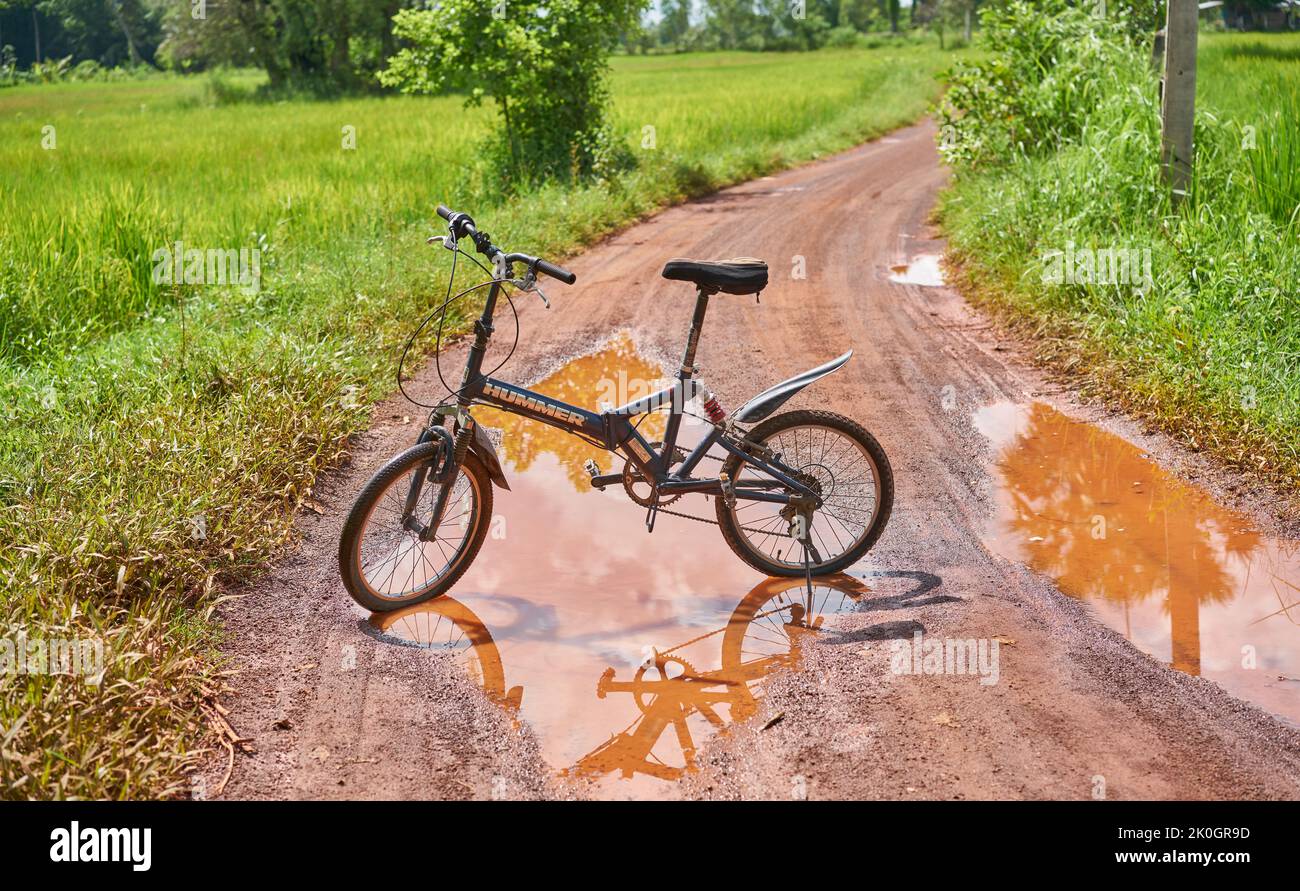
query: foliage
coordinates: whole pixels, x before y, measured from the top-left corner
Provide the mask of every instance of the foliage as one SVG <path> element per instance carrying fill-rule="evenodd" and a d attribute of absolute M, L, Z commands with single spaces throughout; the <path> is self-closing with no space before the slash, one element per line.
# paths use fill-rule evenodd
<path fill-rule="evenodd" d="M 1179 436 L 1194 449 L 1210 449 L 1231 462 L 1292 486 L 1300 477 L 1300 314 L 1296 313 L 1295 284 L 1300 278 L 1300 195 L 1297 191 L 1297 107 L 1299 36 L 1201 35 L 1194 179 L 1190 198 L 1175 208 L 1160 177 L 1158 89 L 1144 49 L 1122 34 L 1109 36 L 1092 56 L 1093 73 L 1075 69 L 1075 77 L 1088 88 L 1072 111 L 1073 126 L 1063 129 L 1047 115 L 1033 116 L 1041 141 L 1025 140 L 991 159 L 986 147 L 1011 141 L 1002 131 L 1025 133 L 1024 116 L 1005 121 L 979 107 L 959 127 L 956 185 L 944 201 L 942 216 L 953 253 L 978 298 L 1024 322 L 1047 360 L 1086 376 L 1085 383 Z M 1050 283 L 1043 278 L 1046 258 L 1068 250 L 1115 248 L 1150 256 L 1151 283 L 1080 280 Z M 999 48 L 985 71 L 1025 71 L 1026 48 L 1002 36 L 1002 22 L 986 23 Z M 1024 35 L 1055 39 L 1067 26 L 1019 21 Z M 1006 107 L 1048 107 L 1026 103 L 1017 95 Z M 975 120 L 984 122 L 992 137 L 980 132 Z"/>
<path fill-rule="evenodd" d="M 1127 71 L 1143 63 L 1140 53 L 1123 37 L 1126 26 L 1123 16 L 1103 17 L 1065 0 L 1011 0 L 984 13 L 982 38 L 988 54 L 975 62 L 958 62 L 951 73 L 950 88 L 939 108 L 944 158 L 957 165 L 978 165 L 1008 161 L 1017 156 L 1050 153 L 1079 135 L 1089 111 L 1112 92 L 1118 71 Z"/>
<path fill-rule="evenodd" d="M 232 0 L 234 21 L 258 66 L 266 72 L 272 93 L 301 90 L 326 95 L 375 86 L 375 75 L 396 48 L 394 16 L 419 0 Z"/>
<path fill-rule="evenodd" d="M 161 38 L 162 9 L 159 3 L 146 0 L 40 0 L 41 11 L 58 20 L 71 55 L 80 60 L 93 60 L 110 67 L 121 64 L 138 65 L 152 62 L 154 52 Z"/>
<path fill-rule="evenodd" d="M 392 58 L 380 81 L 409 93 L 464 92 L 471 106 L 491 99 L 499 113 L 499 130 L 494 144 L 506 191 L 551 178 L 566 180 L 610 172 L 617 162 L 607 125 L 607 54 L 619 32 L 634 22 L 643 0 L 610 0 L 597 4 L 576 0 L 516 0 L 499 6 L 472 0 L 446 0 L 434 8 L 402 11 L 394 21 L 395 32 L 408 44 Z"/>

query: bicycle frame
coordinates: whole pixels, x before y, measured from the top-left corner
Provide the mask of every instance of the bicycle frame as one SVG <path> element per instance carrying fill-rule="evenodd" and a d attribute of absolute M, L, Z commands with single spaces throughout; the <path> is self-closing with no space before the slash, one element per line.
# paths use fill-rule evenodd
<path fill-rule="evenodd" d="M 726 497 L 722 477 L 696 478 L 691 474 L 715 444 L 771 477 L 771 481 L 755 480 L 732 486 L 731 493 L 749 500 L 789 504 L 792 497 L 810 499 L 819 508 L 821 500 L 814 490 L 796 478 L 796 471 L 780 462 L 757 455 L 743 439 L 722 426 L 714 425 L 678 467 L 672 467 L 685 406 L 699 389 L 693 379 L 695 355 L 710 294 L 700 289 L 685 352 L 674 383 L 660 392 L 615 409 L 597 413 L 482 374 L 483 359 L 493 331 L 492 320 L 502 283 L 495 280 L 490 287 L 482 315 L 474 324 L 475 339 L 471 347 L 456 401 L 464 417 L 473 404 L 486 404 L 592 440 L 632 462 L 662 495 L 695 492 Z M 663 444 L 657 449 L 647 441 L 631 422 L 636 417 L 667 405 L 669 410 Z M 621 473 L 594 477 L 596 486 L 619 482 Z M 781 486 L 796 493 L 766 491 Z"/>

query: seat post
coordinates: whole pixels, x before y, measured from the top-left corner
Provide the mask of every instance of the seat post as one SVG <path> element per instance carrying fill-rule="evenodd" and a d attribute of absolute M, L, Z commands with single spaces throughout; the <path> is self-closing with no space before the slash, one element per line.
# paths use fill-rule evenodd
<path fill-rule="evenodd" d="M 681 383 L 680 392 L 674 396 L 673 410 L 668 417 L 663 441 L 664 445 L 661 471 L 666 474 L 672 463 L 672 457 L 681 423 L 686 396 L 685 383 L 691 379 L 694 372 L 695 355 L 707 308 L 709 295 L 717 292 L 700 285 L 697 294 L 697 301 L 681 367 L 676 377 Z"/>
<path fill-rule="evenodd" d="M 679 380 L 685 382 L 693 376 L 695 357 L 698 343 L 707 309 L 708 301 L 711 292 L 700 286 L 697 293 L 697 301 L 681 367 L 678 376 Z"/>

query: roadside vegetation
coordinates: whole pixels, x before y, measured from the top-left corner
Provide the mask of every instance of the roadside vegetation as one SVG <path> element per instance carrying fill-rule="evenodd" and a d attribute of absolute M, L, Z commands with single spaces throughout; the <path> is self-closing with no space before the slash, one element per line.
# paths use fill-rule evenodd
<path fill-rule="evenodd" d="M 1279 482 L 1300 482 L 1300 64 L 1300 34 L 1201 34 L 1198 66 L 1195 177 L 1187 199 L 1176 204 L 1160 178 L 1158 76 L 1150 61 L 1149 32 L 1121 16 L 1099 18 L 1090 9 L 1051 0 L 1033 5 L 1017 1 L 983 15 L 982 33 L 987 55 L 957 68 L 941 109 L 943 149 L 956 168 L 955 182 L 942 203 L 941 217 L 950 237 L 952 263 L 969 293 L 1033 335 L 1042 360 L 1078 376 L 1086 389 L 1106 395 L 1186 442 Z M 1111 261 L 1132 260 L 1126 275 Z"/>
<path fill-rule="evenodd" d="M 319 471 L 344 457 L 349 435 L 367 427 L 369 406 L 392 391 L 396 350 L 445 288 L 446 254 L 425 244 L 438 201 L 473 210 L 498 240 L 558 258 L 665 204 L 835 151 L 915 120 L 939 97 L 938 72 L 954 58 L 929 43 L 874 50 L 836 49 L 796 55 L 725 53 L 616 57 L 607 126 L 631 162 L 616 174 L 504 191 L 480 152 L 495 120 L 492 108 L 465 108 L 462 96 L 372 96 L 331 101 L 253 101 L 266 75 L 245 73 L 16 87 L 0 91 L 0 580 L 0 638 L 102 639 L 107 669 L 97 687 L 70 676 L 0 675 L 0 795 L 7 797 L 146 797 L 188 794 L 186 768 L 225 732 L 211 693 L 221 685 L 217 632 L 209 616 L 225 581 L 253 573 L 281 546 Z M 258 249 L 261 277 L 257 287 L 156 281 L 156 251 L 183 249 Z"/>

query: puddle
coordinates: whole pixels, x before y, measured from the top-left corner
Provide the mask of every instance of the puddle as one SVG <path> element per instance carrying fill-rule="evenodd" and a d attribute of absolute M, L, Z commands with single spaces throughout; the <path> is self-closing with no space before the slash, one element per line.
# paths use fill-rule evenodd
<path fill-rule="evenodd" d="M 1259 532 L 1246 518 L 1217 504 L 1205 491 L 1172 477 L 1129 442 L 1088 424 L 1072 420 L 1042 403 L 1025 406 L 1006 403 L 987 407 L 976 413 L 976 427 L 996 445 L 998 472 L 997 513 L 986 540 L 996 552 L 1050 575 L 1064 592 L 1087 601 L 1096 616 L 1141 649 L 1178 670 L 1212 679 L 1234 694 L 1295 723 L 1300 723 L 1300 542 L 1271 538 Z"/>
<path fill-rule="evenodd" d="M 890 281 L 898 283 L 932 287 L 942 287 L 945 283 L 942 270 L 940 265 L 941 255 L 935 254 L 923 254 L 915 256 L 910 263 L 891 266 Z"/>
<path fill-rule="evenodd" d="M 870 590 L 863 581 L 846 575 L 819 581 L 810 600 L 801 579 L 770 579 L 750 569 L 730 552 L 716 527 L 661 514 L 651 536 L 644 529 L 645 512 L 614 486 L 603 492 L 592 490 L 581 464 L 590 456 L 608 473 L 621 465 L 611 455 L 544 425 L 492 410 L 478 409 L 479 422 L 504 430 L 501 453 L 511 491 L 495 491 L 495 522 L 475 563 L 447 597 L 371 619 L 373 630 L 392 643 L 453 649 L 478 685 L 537 735 L 544 759 L 560 773 L 593 781 L 600 796 L 645 798 L 665 795 L 692 763 L 706 739 L 755 713 L 765 679 L 777 670 L 797 667 L 802 647 L 832 613 L 853 609 Z M 572 404 L 622 403 L 658 390 L 663 369 L 640 356 L 625 336 L 595 354 L 571 362 L 532 388 Z M 888 573 L 901 578 L 871 579 L 872 586 L 908 604 L 932 591 L 938 581 L 917 573 Z M 685 496 L 671 508 L 700 516 L 712 516 L 712 504 L 699 494 Z M 703 428 L 683 423 L 683 443 L 697 440 Z M 650 417 L 640 429 L 653 432 L 663 418 Z"/>

